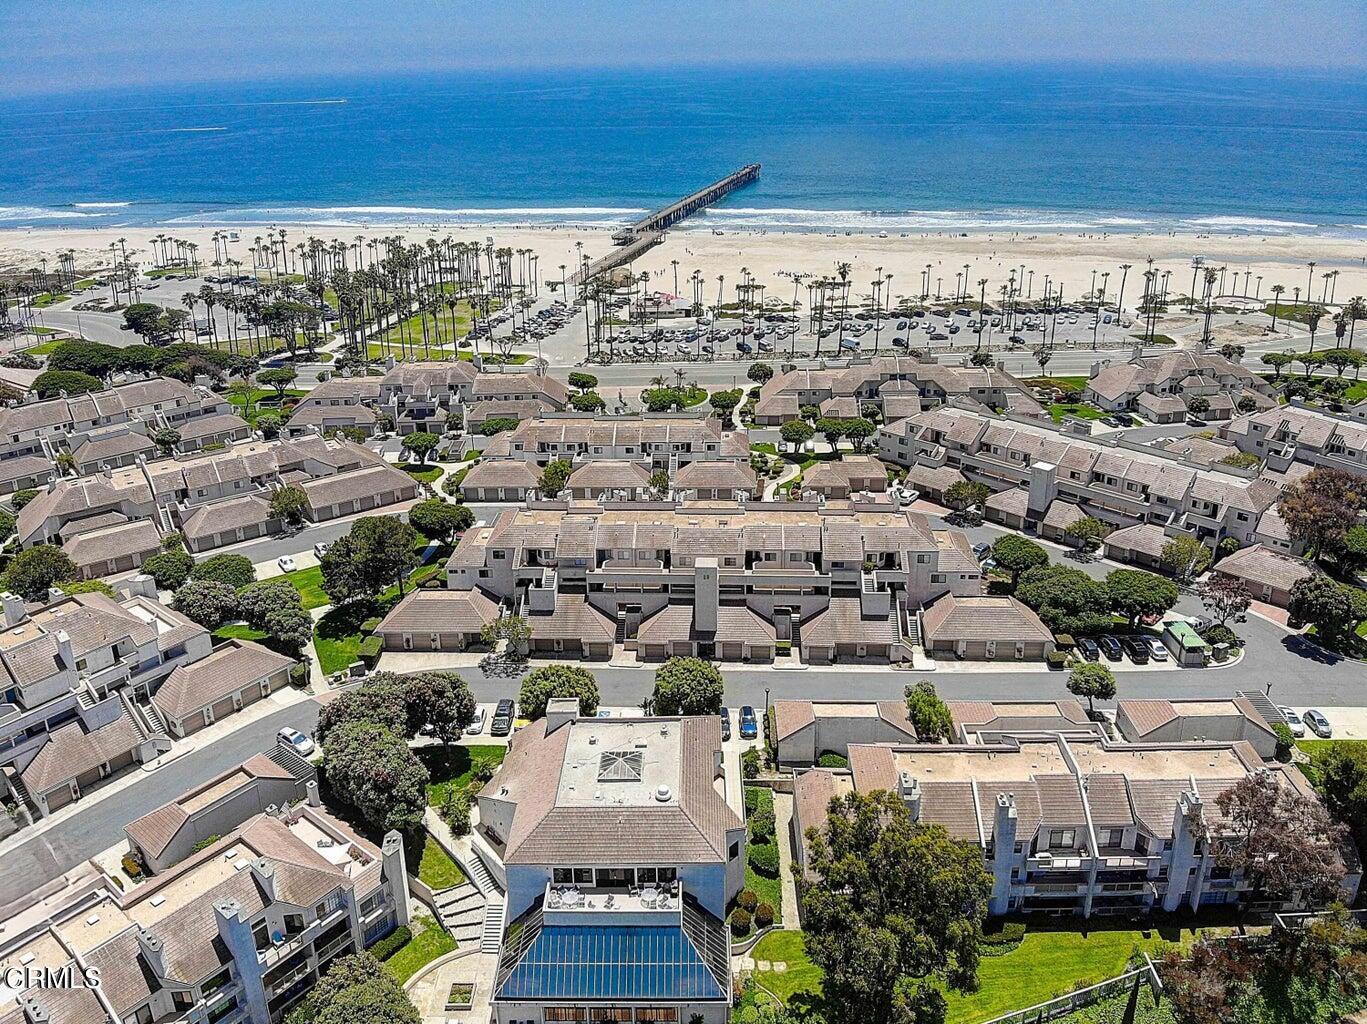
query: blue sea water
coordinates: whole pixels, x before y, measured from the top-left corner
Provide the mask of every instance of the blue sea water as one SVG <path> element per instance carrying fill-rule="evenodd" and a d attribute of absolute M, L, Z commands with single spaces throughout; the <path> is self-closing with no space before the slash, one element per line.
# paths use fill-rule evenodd
<path fill-rule="evenodd" d="M 696 228 L 832 231 L 1178 231 L 1367 235 L 1367 74 L 1296 75 L 1130 66 L 718 68 L 442 75 L 270 82 L 0 99 L 0 227 L 308 223 L 321 225 L 518 223 L 619 224 L 752 160 L 764 164 L 761 180 L 689 224 Z"/>

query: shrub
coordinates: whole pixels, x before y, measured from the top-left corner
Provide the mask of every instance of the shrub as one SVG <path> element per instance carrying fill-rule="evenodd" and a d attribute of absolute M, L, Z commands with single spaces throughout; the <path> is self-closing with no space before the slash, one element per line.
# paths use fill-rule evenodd
<path fill-rule="evenodd" d="M 745 935 L 751 930 L 752 919 L 750 913 L 743 909 L 737 908 L 732 914 L 730 918 L 730 925 L 733 935 L 740 937 Z"/>
<path fill-rule="evenodd" d="M 251 561 L 246 556 L 225 554 L 214 556 L 194 566 L 190 574 L 190 579 L 198 581 L 210 580 L 225 583 L 238 589 L 256 581 L 255 570 Z"/>
<path fill-rule="evenodd" d="M 368 635 L 374 633 L 382 621 L 380 617 L 376 616 L 366 619 L 361 626 L 361 632 Z"/>
<path fill-rule="evenodd" d="M 1215 624 L 1206 628 L 1200 635 L 1205 641 L 1213 646 L 1220 643 L 1228 644 L 1232 648 L 1241 646 L 1241 640 L 1228 626 L 1221 624 Z"/>
<path fill-rule="evenodd" d="M 1277 737 L 1274 755 L 1276 761 L 1283 763 L 1289 763 L 1292 758 L 1292 751 L 1295 745 L 1294 737 L 1290 729 L 1285 723 L 1278 722 L 1273 725 L 1273 730 Z"/>
<path fill-rule="evenodd" d="M 775 832 L 776 823 L 774 812 L 770 807 L 758 807 L 748 818 L 749 833 L 753 842 L 762 843 L 772 842 Z"/>
<path fill-rule="evenodd" d="M 748 912 L 753 913 L 760 901 L 758 896 L 753 890 L 745 889 L 736 897 L 736 905 Z"/>
<path fill-rule="evenodd" d="M 378 658 L 383 648 L 383 638 L 371 635 L 365 638 L 361 643 L 359 647 L 359 658 L 366 661 L 372 661 Z"/>
<path fill-rule="evenodd" d="M 980 945 L 986 955 L 1000 955 L 1013 949 L 1023 941 L 1026 933 L 1026 927 L 1025 923 L 1017 921 L 1002 922 L 999 928 L 984 931 L 980 940 Z"/>
<path fill-rule="evenodd" d="M 21 489 L 14 492 L 11 496 L 11 505 L 16 512 L 21 510 L 38 496 L 38 491 L 34 489 Z"/>
<path fill-rule="evenodd" d="M 759 792 L 756 788 L 746 788 L 744 791 L 744 805 L 747 813 L 752 813 L 758 808 Z"/>
<path fill-rule="evenodd" d="M 1048 653 L 1046 657 L 1046 661 L 1049 668 L 1055 670 L 1060 670 L 1066 667 L 1068 659 L 1067 653 L 1056 650 Z"/>
<path fill-rule="evenodd" d="M 455 836 L 463 836 L 469 834 L 471 829 L 470 816 L 470 801 L 467 795 L 452 788 L 448 790 L 446 798 L 440 810 L 440 815 Z"/>
<path fill-rule="evenodd" d="M 401 948 L 408 944 L 412 938 L 412 934 L 408 926 L 400 926 L 388 935 L 368 948 L 368 952 L 377 959 L 383 961 L 389 959 Z"/>
<path fill-rule="evenodd" d="M 774 907 L 766 902 L 760 902 L 756 907 L 753 913 L 753 921 L 756 928 L 765 928 L 773 925 L 775 917 Z"/>
<path fill-rule="evenodd" d="M 760 755 L 758 750 L 754 747 L 745 749 L 741 758 L 743 779 L 749 780 L 757 778 L 760 768 Z"/>
<path fill-rule="evenodd" d="M 494 776 L 501 762 L 497 757 L 487 754 L 481 754 L 472 759 L 471 769 L 473 778 L 482 783 L 489 781 Z"/>
<path fill-rule="evenodd" d="M 751 866 L 758 874 L 770 878 L 777 878 L 780 870 L 778 848 L 774 843 L 751 845 L 748 852 L 748 859 Z"/>
<path fill-rule="evenodd" d="M 820 756 L 818 763 L 819 767 L 841 769 L 848 768 L 848 760 L 844 756 L 833 753 L 825 753 Z"/>
<path fill-rule="evenodd" d="M 152 577 L 158 589 L 174 591 L 186 582 L 194 565 L 193 557 L 182 551 L 168 551 L 147 559 L 142 563 L 141 571 Z"/>

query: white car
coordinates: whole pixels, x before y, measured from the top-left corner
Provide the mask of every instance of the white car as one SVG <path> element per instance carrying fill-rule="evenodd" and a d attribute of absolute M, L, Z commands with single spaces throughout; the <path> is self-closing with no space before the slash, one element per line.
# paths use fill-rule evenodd
<path fill-rule="evenodd" d="M 1306 728 L 1304 722 L 1298 714 L 1291 708 L 1287 706 L 1278 706 L 1278 710 L 1283 714 L 1286 724 L 1291 733 L 1294 738 L 1301 738 L 1305 736 Z"/>
<path fill-rule="evenodd" d="M 295 560 L 289 555 L 278 558 L 277 563 L 281 570 L 286 573 L 294 571 L 296 567 Z"/>
<path fill-rule="evenodd" d="M 1156 662 L 1166 662 L 1169 658 L 1168 650 L 1160 640 L 1150 637 L 1148 643 L 1152 660 Z"/>
<path fill-rule="evenodd" d="M 330 548 L 330 544 L 321 542 L 314 545 L 313 550 L 316 557 L 320 559 L 325 556 Z"/>
<path fill-rule="evenodd" d="M 477 735 L 483 732 L 488 718 L 488 712 L 486 708 L 482 706 L 477 706 L 472 720 L 465 730 L 467 735 Z"/>
<path fill-rule="evenodd" d="M 301 757 L 307 757 L 314 753 L 315 745 L 312 739 L 295 729 L 286 727 L 278 731 L 277 738 L 280 743 L 288 747 Z"/>

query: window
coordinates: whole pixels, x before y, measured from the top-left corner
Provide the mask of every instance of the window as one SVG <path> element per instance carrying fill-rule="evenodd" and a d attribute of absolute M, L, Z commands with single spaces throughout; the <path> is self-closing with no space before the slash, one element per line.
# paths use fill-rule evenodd
<path fill-rule="evenodd" d="M 637 884 L 642 885 L 652 885 L 656 883 L 657 879 L 657 870 L 652 867 L 636 868 L 636 874 Z"/>
<path fill-rule="evenodd" d="M 671 867 L 667 868 L 658 868 L 658 880 L 660 884 L 668 884 L 677 880 L 677 869 Z"/>
<path fill-rule="evenodd" d="M 592 885 L 594 876 L 593 869 L 589 868 L 574 868 L 574 880 L 575 884 Z"/>
<path fill-rule="evenodd" d="M 175 1009 L 181 1011 L 186 1010 L 193 1006 L 195 1001 L 192 994 L 188 992 L 178 991 L 172 992 L 172 1002 Z"/>
<path fill-rule="evenodd" d="M 732 860 L 736 859 L 739 856 L 740 846 L 738 842 L 736 843 L 732 843 L 729 848 L 728 858 Z"/>
<path fill-rule="evenodd" d="M 946 581 L 946 574 L 940 573 L 935 573 L 931 575 L 931 584 L 944 584 Z"/>
<path fill-rule="evenodd" d="M 656 1008 L 642 1007 L 635 1010 L 635 1020 L 640 1024 L 648 1022 L 676 1022 L 678 1018 L 678 1010 L 673 1007 Z"/>
<path fill-rule="evenodd" d="M 496 550 L 492 553 L 494 560 L 504 560 L 506 557 L 506 553 L 500 550 Z"/>
<path fill-rule="evenodd" d="M 632 1009 L 628 1007 L 590 1007 L 589 1012 L 589 1020 L 596 1022 L 612 1022 L 612 1024 L 629 1024 L 632 1020 Z"/>
<path fill-rule="evenodd" d="M 546 1007 L 543 1011 L 543 1021 L 550 1022 L 579 1022 L 586 1020 L 586 1010 L 582 1007 Z"/>
<path fill-rule="evenodd" d="M 1071 848 L 1075 846 L 1076 838 L 1076 829 L 1055 829 L 1050 831 L 1049 836 L 1049 848 Z"/>

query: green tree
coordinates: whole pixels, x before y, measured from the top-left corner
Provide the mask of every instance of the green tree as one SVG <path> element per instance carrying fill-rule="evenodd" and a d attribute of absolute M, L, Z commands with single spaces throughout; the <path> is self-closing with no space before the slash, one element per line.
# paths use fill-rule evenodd
<path fill-rule="evenodd" d="M 868 440 L 875 432 L 875 426 L 869 419 L 862 417 L 857 417 L 844 421 L 844 436 L 851 442 L 856 453 L 862 452 Z"/>
<path fill-rule="evenodd" d="M 722 422 L 729 422 L 733 411 L 740 403 L 743 397 L 743 392 L 737 388 L 736 390 L 724 390 L 713 392 L 709 398 L 709 403 L 714 410 L 721 415 Z"/>
<path fill-rule="evenodd" d="M 271 517 L 282 519 L 290 525 L 298 525 L 303 521 L 308 505 L 308 494 L 296 484 L 287 484 L 276 489 L 271 496 L 269 505 Z"/>
<path fill-rule="evenodd" d="M 815 432 L 812 426 L 803 420 L 790 420 L 782 425 L 780 429 L 780 436 L 784 443 L 791 445 L 795 452 L 813 436 Z"/>
<path fill-rule="evenodd" d="M 374 599 L 390 584 L 396 584 L 402 596 L 406 575 L 419 563 L 414 549 L 418 539 L 417 530 L 392 515 L 358 518 L 347 535 L 339 539 L 321 559 L 323 590 L 338 604 L 359 598 Z"/>
<path fill-rule="evenodd" d="M 454 505 L 437 498 L 432 498 L 417 503 L 408 511 L 408 521 L 418 532 L 431 539 L 449 543 L 456 533 L 467 529 L 474 523 L 474 516 L 470 509 L 463 505 Z"/>
<path fill-rule="evenodd" d="M 567 381 L 570 387 L 574 388 L 582 392 L 587 392 L 592 391 L 597 388 L 599 381 L 595 375 L 579 371 L 572 371 L 568 376 Z"/>
<path fill-rule="evenodd" d="M 519 421 L 512 417 L 492 417 L 484 420 L 474 431 L 483 436 L 493 436 L 516 428 Z"/>
<path fill-rule="evenodd" d="M 293 384 L 297 377 L 296 371 L 290 368 L 282 367 L 263 370 L 256 375 L 256 381 L 261 385 L 272 388 L 276 391 L 278 402 L 283 404 L 286 390 Z"/>
<path fill-rule="evenodd" d="M 845 421 L 839 419 L 827 417 L 820 417 L 815 424 L 815 431 L 821 434 L 831 448 L 835 449 L 838 443 L 845 433 Z"/>
<path fill-rule="evenodd" d="M 1104 664 L 1091 662 L 1083 662 L 1072 669 L 1067 685 L 1068 690 L 1076 696 L 1088 698 L 1090 712 L 1094 712 L 1094 699 L 1110 700 L 1116 696 L 1116 680 L 1110 668 Z"/>
<path fill-rule="evenodd" d="M 409 735 L 414 735 L 428 726 L 447 748 L 458 742 L 467 726 L 473 721 L 477 705 L 467 683 L 455 672 L 423 672 L 404 679 L 404 696 L 408 719 Z"/>
<path fill-rule="evenodd" d="M 152 435 L 153 440 L 163 456 L 170 456 L 183 439 L 180 431 L 170 427 L 163 427 L 156 430 Z"/>
<path fill-rule="evenodd" d="M 709 662 L 694 657 L 671 657 L 662 664 L 656 673 L 654 687 L 649 703 L 652 714 L 664 716 L 681 715 L 714 715 L 720 712 L 724 688 L 724 682 L 721 672 Z"/>
<path fill-rule="evenodd" d="M 237 589 L 256 581 L 255 569 L 250 559 L 243 555 L 229 554 L 219 554 L 195 565 L 190 574 L 190 580 L 214 580 L 228 584 Z"/>
<path fill-rule="evenodd" d="M 137 334 L 153 345 L 170 340 L 171 334 L 166 316 L 165 308 L 152 303 L 131 303 L 123 309 L 123 328 Z"/>
<path fill-rule="evenodd" d="M 975 507 L 984 505 L 991 493 L 989 488 L 983 484 L 966 481 L 959 481 L 946 488 L 944 495 L 946 504 L 956 511 L 961 513 Z"/>
<path fill-rule="evenodd" d="M 587 413 L 598 413 L 606 407 L 606 401 L 594 390 L 571 396 L 571 406 L 575 411 Z"/>
<path fill-rule="evenodd" d="M 17 516 L 6 510 L 0 508 L 0 543 L 6 541 L 15 533 L 17 521 Z"/>
<path fill-rule="evenodd" d="M 240 611 L 236 588 L 229 584 L 215 580 L 189 580 L 175 590 L 171 606 L 177 611 L 210 630 L 214 630 L 240 617 Z"/>
<path fill-rule="evenodd" d="M 1126 617 L 1131 628 L 1137 627 L 1141 619 L 1158 617 L 1175 605 L 1179 596 L 1178 586 L 1172 581 L 1146 571 L 1129 569 L 1115 569 L 1106 576 L 1105 585 L 1113 610 Z"/>
<path fill-rule="evenodd" d="M 1011 585 L 1014 589 L 1023 573 L 1033 568 L 1048 565 L 1049 561 L 1048 553 L 1039 544 L 1014 534 L 1007 534 L 998 538 L 992 545 L 991 555 L 999 567 L 1008 572 L 1011 577 Z"/>
<path fill-rule="evenodd" d="M 506 614 L 483 626 L 481 630 L 481 642 L 492 647 L 505 640 L 510 651 L 521 654 L 531 637 L 530 624 L 522 616 Z"/>
<path fill-rule="evenodd" d="M 650 474 L 649 485 L 651 489 L 657 496 L 662 497 L 669 491 L 670 483 L 668 472 L 663 469 L 657 469 Z"/>
<path fill-rule="evenodd" d="M 1076 635 L 1089 635 L 1111 629 L 1110 597 L 1105 584 L 1079 569 L 1061 565 L 1050 565 L 1029 570 L 1022 575 L 1015 591 L 1015 597 L 1036 612 L 1049 630 Z"/>
<path fill-rule="evenodd" d="M 263 412 L 258 414 L 254 422 L 255 429 L 261 433 L 264 439 L 269 440 L 279 437 L 283 421 L 279 414 L 272 412 Z"/>
<path fill-rule="evenodd" d="M 543 470 L 539 480 L 539 487 L 543 494 L 552 499 L 563 490 L 573 470 L 573 464 L 569 459 L 558 458 L 548 463 Z"/>
<path fill-rule="evenodd" d="M 395 829 L 413 836 L 420 829 L 427 802 L 428 773 L 403 738 L 386 726 L 370 720 L 347 721 L 329 732 L 323 744 L 323 768 L 330 788 L 337 797 L 357 810 L 367 822 L 385 831 Z"/>
<path fill-rule="evenodd" d="M 46 368 L 50 370 L 65 370 L 79 372 L 102 378 L 106 377 L 115 370 L 124 368 L 124 351 L 109 345 L 77 339 L 60 343 L 47 359 Z"/>
<path fill-rule="evenodd" d="M 992 884 L 976 845 L 951 839 L 942 826 L 917 823 L 899 795 L 881 790 L 870 793 L 850 793 L 832 804 L 824 825 L 808 830 L 813 878 L 803 897 L 803 925 L 809 956 L 823 971 L 823 1005 L 830 1024 L 868 1024 L 873 1021 L 900 1024 L 942 1024 L 948 1009 L 943 991 L 970 992 L 976 990 L 980 940 Z"/>
<path fill-rule="evenodd" d="M 366 951 L 333 960 L 317 984 L 300 1005 L 285 1018 L 285 1024 L 419 1024 L 421 1017 L 399 983 L 374 956 Z"/>
<path fill-rule="evenodd" d="M 252 627 L 264 631 L 279 645 L 296 655 L 312 640 L 313 625 L 311 617 L 303 608 L 300 593 L 290 584 L 282 580 L 267 580 L 244 587 L 239 594 L 239 604 L 243 616 Z"/>
<path fill-rule="evenodd" d="M 21 511 L 24 507 L 38 497 L 38 491 L 33 489 L 18 489 L 10 496 L 10 502 L 13 509 L 17 512 Z"/>
<path fill-rule="evenodd" d="M 404 436 L 401 445 L 402 449 L 418 459 L 420 464 L 426 463 L 428 456 L 439 446 L 441 439 L 437 434 L 425 431 L 419 431 Z"/>
<path fill-rule="evenodd" d="M 1065 528 L 1065 535 L 1070 538 L 1080 551 L 1090 552 L 1096 549 L 1104 537 L 1110 532 L 1110 528 L 1103 522 L 1095 517 L 1085 516 L 1074 521 Z"/>
<path fill-rule="evenodd" d="M 1355 601 L 1353 590 L 1319 573 L 1298 580 L 1292 588 L 1287 610 L 1293 623 L 1312 623 L 1319 639 L 1331 645 L 1340 644 L 1359 619 L 1359 602 Z"/>
<path fill-rule="evenodd" d="M 524 677 L 519 693 L 518 706 L 521 716 L 533 721 L 544 717 L 550 698 L 574 697 L 578 699 L 581 714 L 588 716 L 596 714 L 600 697 L 598 684 L 591 672 L 579 666 L 566 664 L 553 664 L 536 669 Z"/>
<path fill-rule="evenodd" d="M 360 686 L 349 690 L 344 690 L 320 709 L 315 734 L 320 743 L 325 742 L 333 731 L 349 723 L 375 723 L 399 737 L 410 737 L 417 729 L 411 727 L 407 683 L 392 673 L 378 672 L 367 677 Z"/>
<path fill-rule="evenodd" d="M 20 552 L 13 560 L 4 575 L 6 589 L 31 601 L 45 600 L 50 588 L 59 583 L 76 579 L 79 575 L 76 565 L 59 547 L 51 544 L 40 544 Z"/>
<path fill-rule="evenodd" d="M 751 381 L 762 386 L 770 380 L 774 375 L 773 367 L 769 364 L 765 362 L 753 362 L 747 370 L 747 378 Z"/>
<path fill-rule="evenodd" d="M 920 740 L 926 742 L 940 740 L 949 741 L 953 734 L 953 722 L 951 712 L 943 700 L 939 697 L 933 684 L 928 680 L 922 680 L 914 684 L 908 684 L 905 689 L 908 716 Z"/>
<path fill-rule="evenodd" d="M 1274 370 L 1274 380 L 1279 380 L 1284 368 L 1293 362 L 1293 355 L 1282 353 L 1272 352 L 1260 355 L 1260 361 Z"/>
<path fill-rule="evenodd" d="M 1318 467 L 1285 489 L 1278 504 L 1278 511 L 1293 539 L 1305 544 L 1308 557 L 1312 558 L 1326 551 L 1333 552 L 1338 550 L 1348 530 L 1357 523 L 1359 514 L 1367 509 L 1367 479 L 1340 469 Z"/>
<path fill-rule="evenodd" d="M 1208 399 L 1203 396 L 1198 395 L 1187 398 L 1186 403 L 1187 409 L 1190 415 L 1194 417 L 1200 417 L 1209 411 L 1210 403 Z"/>
<path fill-rule="evenodd" d="M 99 378 L 73 371 L 48 370 L 40 374 L 35 378 L 31 387 L 40 399 L 49 399 L 64 395 L 73 396 L 102 390 L 105 386 Z"/>
<path fill-rule="evenodd" d="M 167 551 L 144 560 L 139 571 L 152 577 L 158 589 L 164 591 L 175 591 L 185 583 L 194 565 L 194 557 L 183 551 Z"/>
<path fill-rule="evenodd" d="M 1211 563 L 1211 550 L 1191 535 L 1181 534 L 1164 543 L 1160 553 L 1160 561 L 1163 567 L 1179 581 L 1188 582 L 1205 572 Z"/>

